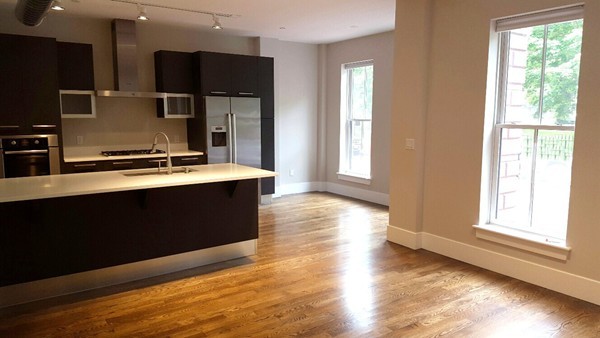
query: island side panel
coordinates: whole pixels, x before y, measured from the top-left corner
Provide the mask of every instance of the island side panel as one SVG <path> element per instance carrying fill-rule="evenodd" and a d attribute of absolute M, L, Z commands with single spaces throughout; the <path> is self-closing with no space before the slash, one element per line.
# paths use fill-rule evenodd
<path fill-rule="evenodd" d="M 258 238 L 258 179 L 244 180 L 86 195 L 16 202 L 0 203 L 0 212 L 6 221 L 0 227 L 0 286 L 4 286 L 140 261 Z"/>

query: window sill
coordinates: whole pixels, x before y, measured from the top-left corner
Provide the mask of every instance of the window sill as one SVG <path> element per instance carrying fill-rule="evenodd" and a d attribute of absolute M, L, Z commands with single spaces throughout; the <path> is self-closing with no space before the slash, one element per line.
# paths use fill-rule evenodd
<path fill-rule="evenodd" d="M 371 177 L 360 176 L 358 175 L 346 173 L 342 173 L 338 172 L 337 175 L 339 180 L 349 181 L 352 182 L 366 185 L 370 185 L 371 181 Z"/>
<path fill-rule="evenodd" d="M 481 225 L 474 225 L 476 237 L 482 239 L 502 244 L 538 254 L 560 260 L 567 261 L 571 249 L 564 240 L 551 239 L 545 236 L 540 235 L 496 225 L 492 224 L 485 224 Z"/>

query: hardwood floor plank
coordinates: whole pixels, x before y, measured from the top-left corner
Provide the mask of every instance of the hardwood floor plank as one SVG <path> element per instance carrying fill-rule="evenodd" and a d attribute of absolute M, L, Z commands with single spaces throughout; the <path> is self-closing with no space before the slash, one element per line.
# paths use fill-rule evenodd
<path fill-rule="evenodd" d="M 0 337 L 154 336 L 159 337 L 277 337 L 290 336 L 313 337 L 424 337 L 453 336 L 488 337 L 533 336 L 600 337 L 600 307 L 560 294 L 423 250 L 414 251 L 386 241 L 387 208 L 326 193 L 309 193 L 276 198 L 271 206 L 260 206 L 260 229 L 257 255 L 130 283 L 8 308 L 0 310 Z"/>

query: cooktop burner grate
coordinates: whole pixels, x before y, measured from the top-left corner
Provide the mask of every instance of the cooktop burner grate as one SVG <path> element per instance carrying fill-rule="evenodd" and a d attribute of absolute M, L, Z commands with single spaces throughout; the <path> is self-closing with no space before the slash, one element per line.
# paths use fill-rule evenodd
<path fill-rule="evenodd" d="M 151 149 L 140 149 L 136 150 L 125 150 L 105 151 L 101 151 L 102 156 L 121 156 L 134 155 L 155 154 L 160 154 L 165 153 L 165 151 L 158 149 L 151 151 Z"/>

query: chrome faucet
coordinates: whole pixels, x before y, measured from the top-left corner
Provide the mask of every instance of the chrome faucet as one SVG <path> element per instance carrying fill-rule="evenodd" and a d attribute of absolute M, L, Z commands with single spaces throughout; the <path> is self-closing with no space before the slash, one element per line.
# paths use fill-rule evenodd
<path fill-rule="evenodd" d="M 159 132 L 155 134 L 154 139 L 150 153 L 151 152 L 152 153 L 156 150 L 156 146 L 158 141 L 158 136 L 161 135 L 165 137 L 167 148 L 167 174 L 171 175 L 172 173 L 172 165 L 170 151 L 170 142 L 168 137 L 165 133 L 161 132 Z M 160 161 L 159 163 L 159 169 L 160 167 Z"/>

